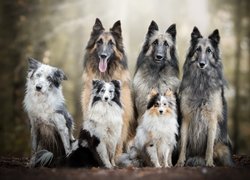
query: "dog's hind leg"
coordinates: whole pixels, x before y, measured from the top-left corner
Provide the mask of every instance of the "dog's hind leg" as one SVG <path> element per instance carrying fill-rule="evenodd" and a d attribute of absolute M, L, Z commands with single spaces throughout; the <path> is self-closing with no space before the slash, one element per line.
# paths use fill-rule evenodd
<path fill-rule="evenodd" d="M 205 157 L 206 165 L 207 166 L 213 167 L 214 166 L 213 157 L 214 145 L 216 134 L 216 132 L 218 124 L 216 116 L 216 114 L 212 114 L 210 120 L 209 118 L 208 127 L 208 133 L 207 146 L 206 153 Z"/>
<path fill-rule="evenodd" d="M 218 162 L 219 165 L 233 167 L 234 165 L 232 158 L 232 154 L 230 148 L 226 145 L 222 143 L 218 142 L 220 143 L 215 144 L 214 149 L 214 158 L 216 162 Z"/>

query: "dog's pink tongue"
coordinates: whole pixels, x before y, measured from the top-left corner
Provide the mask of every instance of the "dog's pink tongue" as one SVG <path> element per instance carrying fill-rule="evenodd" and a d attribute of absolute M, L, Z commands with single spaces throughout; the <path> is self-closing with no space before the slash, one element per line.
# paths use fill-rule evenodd
<path fill-rule="evenodd" d="M 100 59 L 99 66 L 99 68 L 100 72 L 104 73 L 106 71 L 107 67 L 107 59 Z"/>

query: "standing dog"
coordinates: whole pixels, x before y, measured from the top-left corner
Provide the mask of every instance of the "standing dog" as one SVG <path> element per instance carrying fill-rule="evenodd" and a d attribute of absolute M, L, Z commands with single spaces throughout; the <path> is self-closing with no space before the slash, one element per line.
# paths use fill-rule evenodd
<path fill-rule="evenodd" d="M 107 168 L 111 168 L 117 166 L 115 165 L 116 149 L 118 144 L 121 139 L 123 121 L 122 117 L 123 113 L 122 105 L 120 101 L 120 82 L 116 80 L 112 80 L 111 82 L 107 82 L 99 80 L 93 80 L 93 88 L 87 113 L 87 119 L 83 123 L 83 129 L 81 130 L 79 142 L 82 147 L 87 146 L 93 153 L 100 165 L 102 165 Z"/>
<path fill-rule="evenodd" d="M 60 157 L 63 157 L 71 152 L 71 143 L 74 139 L 72 135 L 73 124 L 73 120 L 71 116 L 67 110 L 64 102 L 64 98 L 62 93 L 61 82 L 67 79 L 63 71 L 57 68 L 47 65 L 43 64 L 39 62 L 34 59 L 30 58 L 29 63 L 28 73 L 26 87 L 26 92 L 24 100 L 24 105 L 25 109 L 28 113 L 30 121 L 31 128 L 32 150 L 33 156 L 31 160 L 31 166 L 35 167 L 38 166 L 49 166 L 53 165 L 56 159 Z"/>
<path fill-rule="evenodd" d="M 159 33 L 158 25 L 153 21 L 152 21 L 149 27 L 144 44 L 137 60 L 136 69 L 133 81 L 133 86 L 135 101 L 136 111 L 137 109 L 138 121 L 147 109 L 147 96 L 150 92 L 152 88 L 159 89 L 160 92 L 164 92 L 168 88 L 172 89 L 174 94 L 179 86 L 179 80 L 178 78 L 179 74 L 179 70 L 177 57 L 176 52 L 176 47 L 175 43 L 176 39 L 176 28 L 175 24 L 171 25 L 166 31 L 165 33 Z"/>
<path fill-rule="evenodd" d="M 127 59 L 123 47 L 121 27 L 120 21 L 117 21 L 109 31 L 105 31 L 100 20 L 97 18 L 92 31 L 90 39 L 87 45 L 86 50 L 84 61 L 83 70 L 83 80 L 82 101 L 83 117 L 84 121 L 88 119 L 87 114 L 88 107 L 90 100 L 92 85 L 92 80 L 99 79 L 107 81 L 111 81 L 113 79 L 117 79 L 121 80 L 121 103 L 124 107 L 123 122 L 122 133 L 122 137 L 117 148 L 118 155 L 122 153 L 123 147 L 126 143 L 133 130 L 132 126 L 134 122 L 134 117 L 133 106 L 130 87 L 130 77 L 127 65 Z"/>
<path fill-rule="evenodd" d="M 196 27 L 194 27 L 191 37 L 191 45 L 188 52 L 184 66 L 184 73 L 180 88 L 180 106 L 183 119 L 181 129 L 181 151 L 177 165 L 180 166 L 189 165 L 199 166 L 198 165 L 214 166 L 215 162 L 219 165 L 229 166 L 233 165 L 231 154 L 231 146 L 227 131 L 227 104 L 224 96 L 225 82 L 223 75 L 221 57 L 220 59 L 219 44 L 220 40 L 219 31 L 215 30 L 208 38 L 204 38 Z"/>

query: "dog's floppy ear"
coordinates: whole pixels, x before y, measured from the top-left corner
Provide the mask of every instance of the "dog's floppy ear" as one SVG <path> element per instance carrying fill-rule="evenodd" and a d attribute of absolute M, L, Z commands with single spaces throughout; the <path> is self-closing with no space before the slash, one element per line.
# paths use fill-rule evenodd
<path fill-rule="evenodd" d="M 154 33 L 154 32 L 159 30 L 158 26 L 156 22 L 152 20 L 151 23 L 148 28 L 147 37 L 151 37 Z"/>
<path fill-rule="evenodd" d="M 94 23 L 93 30 L 91 30 L 95 33 L 99 33 L 99 32 L 104 30 L 104 28 L 99 18 L 96 18 L 95 25 Z"/>
<path fill-rule="evenodd" d="M 32 71 L 38 69 L 38 67 L 42 64 L 40 62 L 31 57 L 29 57 L 28 60 L 28 71 Z"/>
<path fill-rule="evenodd" d="M 121 36 L 122 36 L 122 34 L 121 23 L 119 19 L 117 22 L 115 22 L 113 26 L 110 30 L 112 32 L 116 35 Z"/>
<path fill-rule="evenodd" d="M 63 80 L 67 80 L 67 78 L 64 72 L 60 69 L 56 69 L 54 72 L 52 79 L 53 77 L 53 84 L 57 87 L 61 86 L 60 85 Z"/>
<path fill-rule="evenodd" d="M 218 44 L 219 44 L 220 40 L 219 30 L 217 29 L 215 29 L 211 35 L 210 34 L 208 38 L 211 39 L 213 43 Z"/>
<path fill-rule="evenodd" d="M 192 34 L 191 32 L 191 37 L 192 41 L 195 40 L 199 39 L 197 38 L 202 38 L 202 36 L 200 32 L 196 26 L 193 28 Z"/>
<path fill-rule="evenodd" d="M 115 88 L 120 90 L 121 88 L 121 81 L 119 80 L 112 80 L 111 83 L 113 83 L 115 87 Z"/>
<path fill-rule="evenodd" d="M 154 87 L 150 92 L 147 98 L 148 101 L 153 97 L 157 95 L 158 93 L 156 89 Z"/>
<path fill-rule="evenodd" d="M 167 34 L 168 32 L 171 36 L 174 42 L 175 42 L 177 32 L 176 31 L 176 24 L 172 24 L 166 31 Z"/>
<path fill-rule="evenodd" d="M 173 96 L 173 91 L 169 88 L 168 87 L 164 94 L 165 97 L 169 97 Z"/>

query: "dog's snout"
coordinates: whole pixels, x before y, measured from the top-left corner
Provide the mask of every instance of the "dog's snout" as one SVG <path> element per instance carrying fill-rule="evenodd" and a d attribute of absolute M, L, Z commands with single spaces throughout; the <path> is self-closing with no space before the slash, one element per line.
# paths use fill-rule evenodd
<path fill-rule="evenodd" d="M 106 59 L 107 58 L 107 54 L 105 53 L 103 53 L 99 56 L 103 59 Z"/>
<path fill-rule="evenodd" d="M 201 67 L 203 69 L 204 68 L 206 64 L 205 61 L 203 61 L 199 62 L 200 69 Z"/>
<path fill-rule="evenodd" d="M 42 87 L 41 85 L 36 85 L 36 91 L 41 91 Z"/>
<path fill-rule="evenodd" d="M 106 100 L 104 101 L 108 101 L 108 97 L 103 98 Z"/>
<path fill-rule="evenodd" d="M 163 59 L 163 55 L 159 54 L 157 54 L 156 57 L 157 60 L 162 60 Z"/>
<path fill-rule="evenodd" d="M 163 110 L 159 110 L 159 113 L 162 114 L 163 114 Z"/>

